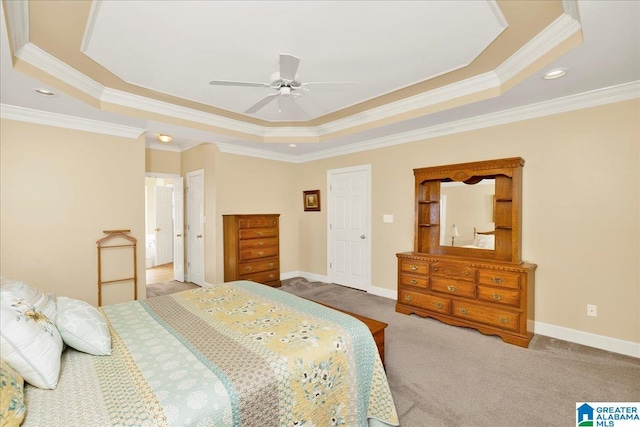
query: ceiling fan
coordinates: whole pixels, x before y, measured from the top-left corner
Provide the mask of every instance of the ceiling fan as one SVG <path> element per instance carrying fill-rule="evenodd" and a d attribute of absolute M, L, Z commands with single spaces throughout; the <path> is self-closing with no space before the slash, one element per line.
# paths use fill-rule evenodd
<path fill-rule="evenodd" d="M 293 100 L 298 97 L 309 91 L 309 86 L 318 86 L 322 85 L 331 89 L 346 87 L 356 84 L 353 82 L 312 82 L 302 83 L 300 78 L 297 73 L 300 61 L 298 57 L 287 54 L 279 54 L 279 70 L 271 75 L 270 83 L 236 81 L 218 80 L 209 81 L 209 85 L 226 86 L 255 87 L 262 87 L 274 89 L 275 92 L 268 94 L 244 111 L 244 113 L 251 114 L 255 113 L 276 99 L 279 101 L 279 112 L 282 112 L 282 99 L 289 99 L 292 101 L 284 104 L 296 109 L 308 116 L 302 107 Z"/>

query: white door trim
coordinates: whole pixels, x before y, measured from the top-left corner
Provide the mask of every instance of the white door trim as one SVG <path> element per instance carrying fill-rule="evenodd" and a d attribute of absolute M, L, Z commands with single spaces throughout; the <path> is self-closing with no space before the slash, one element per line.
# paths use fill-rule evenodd
<path fill-rule="evenodd" d="M 327 170 L 327 177 L 328 200 L 327 207 L 327 276 L 330 283 L 333 283 L 334 277 L 334 273 L 331 264 L 333 261 L 333 250 L 331 224 L 330 222 L 335 208 L 332 198 L 333 196 L 330 186 L 331 186 L 333 176 L 338 174 L 361 171 L 365 173 L 365 177 L 366 181 L 364 186 L 366 191 L 365 214 L 366 216 L 366 236 L 367 242 L 365 254 L 366 258 L 366 262 L 363 268 L 364 289 L 367 293 L 371 287 L 372 244 L 371 234 L 372 224 L 371 199 L 372 201 L 371 188 L 371 172 L 372 168 L 370 164 Z"/>

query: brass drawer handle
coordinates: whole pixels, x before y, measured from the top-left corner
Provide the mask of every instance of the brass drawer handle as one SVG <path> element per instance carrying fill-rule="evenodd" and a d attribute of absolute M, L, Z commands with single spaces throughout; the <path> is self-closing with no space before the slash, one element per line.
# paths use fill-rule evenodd
<path fill-rule="evenodd" d="M 466 271 L 463 273 L 467 276 L 470 274 L 468 273 L 470 272 Z"/>
<path fill-rule="evenodd" d="M 451 292 L 455 292 L 457 288 L 456 287 L 451 285 L 447 285 L 447 289 Z"/>
<path fill-rule="evenodd" d="M 268 263 L 268 265 L 267 266 L 271 268 L 272 267 L 276 264 L 273 263 Z"/>
<path fill-rule="evenodd" d="M 252 269 L 252 266 L 249 266 L 245 267 L 245 270 L 248 271 L 252 271 L 253 267 Z"/>
<path fill-rule="evenodd" d="M 439 271 L 438 267 L 434 267 L 434 271 Z"/>
<path fill-rule="evenodd" d="M 509 320 L 509 318 L 507 317 L 499 316 L 499 319 L 500 323 L 504 324 L 508 324 Z"/>
<path fill-rule="evenodd" d="M 260 241 L 256 244 L 259 246 L 263 246 L 264 245 L 264 241 Z"/>
<path fill-rule="evenodd" d="M 467 315 L 468 313 L 468 309 L 460 308 L 459 307 L 459 312 L 464 315 Z"/>
<path fill-rule="evenodd" d="M 409 295 L 405 295 L 405 300 L 409 302 L 411 302 L 413 299 L 413 297 Z"/>
<path fill-rule="evenodd" d="M 274 277 L 274 274 L 270 274 L 268 277 L 271 279 L 275 278 Z"/>
<path fill-rule="evenodd" d="M 412 279 L 411 278 L 410 283 L 415 285 L 416 283 L 417 285 L 417 281 L 416 279 Z"/>
<path fill-rule="evenodd" d="M 410 268 L 412 271 L 416 271 L 418 268 L 418 266 L 414 265 L 410 265 Z"/>
<path fill-rule="evenodd" d="M 264 255 L 264 251 L 260 250 L 256 252 L 258 253 L 257 254 L 260 256 Z"/>
<path fill-rule="evenodd" d="M 503 281 L 504 280 L 500 277 L 492 277 L 492 281 L 496 284 L 501 284 Z"/>
<path fill-rule="evenodd" d="M 493 293 L 492 296 L 493 299 L 496 300 L 500 300 L 502 299 L 502 295 L 497 293 Z"/>
<path fill-rule="evenodd" d="M 259 231 L 255 233 L 259 236 L 263 236 L 265 234 L 261 231 Z"/>
<path fill-rule="evenodd" d="M 435 302 L 434 305 L 434 306 L 439 309 L 443 308 L 443 304 L 439 302 Z"/>

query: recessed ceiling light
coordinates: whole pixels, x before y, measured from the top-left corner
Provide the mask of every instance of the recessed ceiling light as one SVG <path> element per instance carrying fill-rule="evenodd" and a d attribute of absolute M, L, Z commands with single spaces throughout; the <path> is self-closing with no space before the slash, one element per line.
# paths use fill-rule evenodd
<path fill-rule="evenodd" d="M 296 148 L 297 146 L 298 145 L 293 143 L 288 145 L 290 148 Z"/>
<path fill-rule="evenodd" d="M 158 138 L 161 142 L 167 143 L 171 142 L 173 138 L 170 135 L 160 134 L 159 133 Z"/>
<path fill-rule="evenodd" d="M 34 91 L 36 93 L 39 95 L 47 97 L 52 97 L 57 96 L 55 95 L 57 94 L 52 91 L 42 88 L 35 88 Z"/>
<path fill-rule="evenodd" d="M 542 78 L 548 80 L 556 79 L 562 77 L 567 74 L 568 69 L 562 68 L 557 68 L 559 69 L 554 69 L 547 72 L 543 74 Z"/>

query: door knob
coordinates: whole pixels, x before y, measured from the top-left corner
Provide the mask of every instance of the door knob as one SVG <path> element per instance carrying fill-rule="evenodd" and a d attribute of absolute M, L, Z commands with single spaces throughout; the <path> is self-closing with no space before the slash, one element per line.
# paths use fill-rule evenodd
<path fill-rule="evenodd" d="M 364 234 L 360 236 L 361 239 L 365 239 L 365 235 Z"/>
<path fill-rule="evenodd" d="M 200 234 L 196 235 L 196 238 L 202 238 L 202 236 L 203 235 Z"/>
<path fill-rule="evenodd" d="M 157 232 L 162 230 L 158 227 L 157 226 L 154 230 L 155 231 Z"/>
<path fill-rule="evenodd" d="M 182 234 L 177 234 L 176 237 L 182 237 Z"/>

